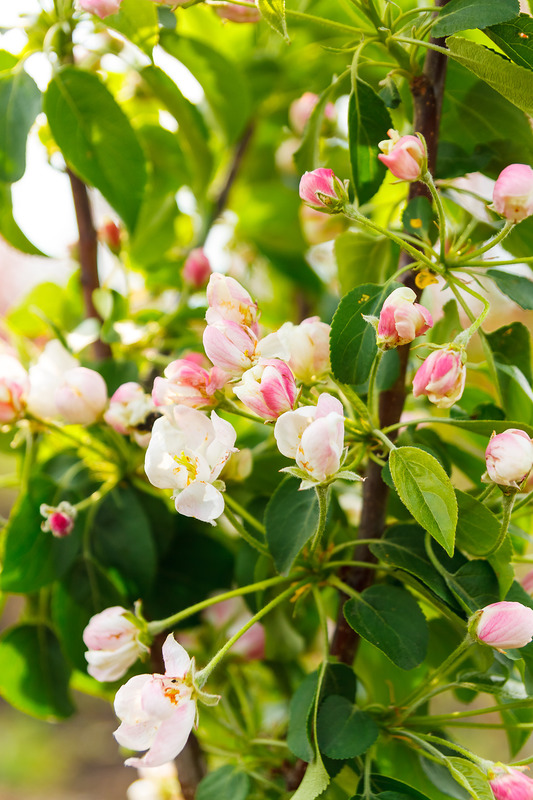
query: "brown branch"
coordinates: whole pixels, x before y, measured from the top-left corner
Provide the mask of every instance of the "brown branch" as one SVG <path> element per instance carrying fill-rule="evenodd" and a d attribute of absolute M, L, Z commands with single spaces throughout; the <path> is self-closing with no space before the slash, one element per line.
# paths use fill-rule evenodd
<path fill-rule="evenodd" d="M 429 51 L 426 56 L 422 73 L 414 78 L 411 85 L 414 107 L 414 130 L 422 133 L 426 140 L 428 149 L 428 164 L 430 171 L 434 174 L 437 152 L 439 126 L 443 99 L 447 57 L 437 51 Z M 359 531 L 359 539 L 380 539 L 385 527 L 386 511 L 389 489 L 381 478 L 381 466 L 371 461 L 368 466 L 363 491 L 363 501 Z M 392 388 L 380 395 L 380 427 L 398 423 L 402 413 L 406 395 L 405 384 L 409 352 L 409 344 L 399 348 L 400 366 L 398 379 Z M 355 657 L 360 639 L 346 621 L 343 612 L 344 603 L 348 598 L 341 594 L 336 630 L 333 637 L 331 653 L 344 663 L 352 664 Z M 373 583 L 375 571 L 359 567 L 355 568 L 344 568 L 341 572 L 341 579 L 359 593 Z M 367 545 L 358 545 L 354 553 L 354 560 L 371 563 L 376 561 Z M 410 186 L 409 199 L 419 196 L 430 196 L 425 185 L 418 182 Z M 414 282 L 414 275 L 411 271 L 403 274 L 402 281 L 420 294 Z M 403 253 L 399 262 L 404 267 L 413 259 Z M 449 0 L 436 0 L 436 6 L 444 6 Z M 444 40 L 433 40 L 442 47 Z"/>
<path fill-rule="evenodd" d="M 231 189 L 241 167 L 245 155 L 252 138 L 255 128 L 254 122 L 250 122 L 236 146 L 230 168 L 223 186 L 216 199 L 211 213 L 208 219 L 205 231 L 206 237 L 213 225 L 226 207 Z"/>
<path fill-rule="evenodd" d="M 80 266 L 80 276 L 84 306 L 87 317 L 102 320 L 93 302 L 93 291 L 99 287 L 99 283 L 97 259 L 97 234 L 94 226 L 90 202 L 86 185 L 67 167 L 67 173 L 70 180 L 79 234 L 78 255 Z M 93 352 L 96 360 L 102 360 L 111 357 L 111 350 L 108 344 L 98 339 L 93 345 Z"/>

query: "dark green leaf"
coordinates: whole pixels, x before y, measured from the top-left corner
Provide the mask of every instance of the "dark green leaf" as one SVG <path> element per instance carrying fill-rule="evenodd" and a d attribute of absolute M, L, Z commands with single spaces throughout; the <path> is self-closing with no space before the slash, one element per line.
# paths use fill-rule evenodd
<path fill-rule="evenodd" d="M 18 68 L 0 75 L 0 181 L 14 182 L 19 180 L 24 174 L 26 161 L 26 142 L 29 131 L 41 107 L 41 94 L 33 79 L 22 68 Z"/>
<path fill-rule="evenodd" d="M 527 328 L 523 323 L 517 322 L 513 322 L 494 331 L 486 336 L 491 349 L 497 360 L 501 363 L 514 365 L 518 367 L 530 383 L 532 382 L 531 363 L 531 345 L 529 332 Z"/>
<path fill-rule="evenodd" d="M 330 343 L 332 369 L 335 377 L 343 383 L 352 384 L 363 384 L 368 378 L 373 361 L 377 353 L 376 336 L 374 328 L 364 320 L 362 315 L 372 315 L 377 316 L 386 297 L 396 288 L 398 284 L 392 283 L 385 287 L 373 284 L 364 284 L 352 290 L 341 301 L 332 320 Z"/>
<path fill-rule="evenodd" d="M 44 625 L 25 624 L 6 630 L 0 639 L 0 694 L 11 704 L 25 713 L 50 721 L 66 718 L 75 711 L 68 690 L 70 672 L 63 658 L 58 640 L 50 629 Z"/>
<path fill-rule="evenodd" d="M 447 576 L 446 580 L 453 593 L 473 612 L 485 606 L 500 600 L 500 592 L 497 578 L 491 566 L 485 560 L 475 560 L 467 563 L 456 572 Z"/>
<path fill-rule="evenodd" d="M 425 618 L 416 601 L 411 594 L 397 587 L 385 585 L 375 585 L 364 591 L 359 599 L 351 598 L 344 606 L 344 615 L 350 626 L 362 637 L 382 651 L 395 665 L 405 670 L 410 670 L 422 663 L 425 657 L 428 643 L 428 631 Z"/>
<path fill-rule="evenodd" d="M 382 800 L 399 800 L 405 798 L 412 800 L 428 800 L 428 797 L 406 783 L 384 775 L 374 774 L 370 774 L 370 781 L 371 785 L 375 791 L 379 791 L 378 797 Z"/>
<path fill-rule="evenodd" d="M 398 249 L 390 239 L 384 236 L 376 236 L 370 233 L 349 231 L 338 236 L 335 240 L 335 253 L 341 290 L 344 295 L 356 287 L 369 281 L 383 283 L 392 273 L 397 266 L 398 260 Z"/>
<path fill-rule="evenodd" d="M 302 548 L 315 532 L 317 527 L 319 514 L 316 492 L 312 489 L 303 491 L 299 491 L 300 480 L 288 475 L 277 488 L 267 506 L 265 516 L 266 535 L 269 549 L 272 554 L 277 570 L 283 574 L 288 574 L 295 559 Z M 290 519 L 290 535 L 287 535 L 287 523 Z"/>
<path fill-rule="evenodd" d="M 438 232 L 435 215 L 430 201 L 424 196 L 413 198 L 407 205 L 402 216 L 402 222 L 407 232 L 426 241 L 434 241 Z"/>
<path fill-rule="evenodd" d="M 493 280 L 501 291 L 519 305 L 522 309 L 533 310 L 533 281 L 526 277 L 501 270 L 495 269 L 489 269 L 486 275 Z"/>
<path fill-rule="evenodd" d="M 318 677 L 317 672 L 312 672 L 300 684 L 291 699 L 289 709 L 289 722 L 287 738 L 287 744 L 292 753 L 304 761 L 309 762 L 313 759 L 314 751 L 310 736 L 310 724 L 312 711 L 317 689 Z"/>
<path fill-rule="evenodd" d="M 533 114 L 533 72 L 517 65 L 484 46 L 462 37 L 452 36 L 446 41 L 451 56 L 507 99 L 517 107 L 529 115 Z"/>
<path fill-rule="evenodd" d="M 157 10 L 152 0 L 122 0 L 119 12 L 105 18 L 106 25 L 120 32 L 149 56 L 151 56 L 153 48 L 158 42 L 158 19 Z"/>
<path fill-rule="evenodd" d="M 528 424 L 533 424 L 533 391 L 529 383 L 524 375 L 518 367 L 506 364 L 496 361 L 496 369 L 504 408 L 507 416 Z"/>
<path fill-rule="evenodd" d="M 18 250 L 31 255 L 45 256 L 47 255 L 29 241 L 17 224 L 13 216 L 11 189 L 10 184 L 0 183 L 0 235 L 12 246 Z"/>
<path fill-rule="evenodd" d="M 371 716 L 360 710 L 344 697 L 336 695 L 329 695 L 320 706 L 317 727 L 317 734 L 318 744 L 322 754 L 334 759 L 348 759 L 362 754 L 375 742 L 379 734 L 379 728 Z"/>
<path fill-rule="evenodd" d="M 389 73 L 380 83 L 381 88 L 378 95 L 384 103 L 387 108 L 395 109 L 401 104 L 401 96 L 397 86 L 392 75 Z"/>
<path fill-rule="evenodd" d="M 519 12 L 519 0 L 450 0 L 441 11 L 432 29 L 432 35 L 437 38 L 446 36 L 466 29 L 482 28 L 509 20 Z"/>
<path fill-rule="evenodd" d="M 187 38 L 172 31 L 162 30 L 160 36 L 160 42 L 163 48 L 187 67 L 201 85 L 205 93 L 206 100 L 219 124 L 230 142 L 235 141 L 242 133 L 249 117 L 251 104 L 249 87 L 244 75 L 237 63 L 229 60 L 216 50 L 199 40 Z"/>
<path fill-rule="evenodd" d="M 474 497 L 459 490 L 456 491 L 459 513 L 457 528 L 457 544 L 460 549 L 476 556 L 480 556 L 489 551 L 498 539 L 501 525 L 498 519 L 485 505 Z"/>
<path fill-rule="evenodd" d="M 533 69 L 533 19 L 527 14 L 520 14 L 516 17 L 506 22 L 486 28 L 484 32 L 501 50 L 517 64 L 526 68 Z"/>
<path fill-rule="evenodd" d="M 457 503 L 452 485 L 443 468 L 433 456 L 415 447 L 400 447 L 391 452 L 389 461 L 392 477 L 400 498 L 416 520 L 445 550 L 451 556 L 454 550 L 455 531 L 457 522 Z"/>
<path fill-rule="evenodd" d="M 82 522 L 79 518 L 70 536 L 62 538 L 54 537 L 51 533 L 41 530 L 41 525 L 44 519 L 40 512 L 41 504 L 53 505 L 61 500 L 66 499 L 65 494 L 58 495 L 58 485 L 45 475 L 36 475 L 31 480 L 26 493 L 21 494 L 13 510 L 6 531 L 6 537 L 3 570 L 0 576 L 0 586 L 3 591 L 18 593 L 34 592 L 60 578 L 68 569 L 74 560 L 80 546 Z"/>
<path fill-rule="evenodd" d="M 263 17 L 275 32 L 284 38 L 286 42 L 290 42 L 287 31 L 285 15 L 285 0 L 258 0 L 258 6 Z"/>
<path fill-rule="evenodd" d="M 362 205 L 372 198 L 379 188 L 386 174 L 386 168 L 377 157 L 380 151 L 378 145 L 380 141 L 386 139 L 388 130 L 393 127 L 390 115 L 381 99 L 368 84 L 357 78 L 353 84 L 352 92 L 350 96 L 348 115 L 350 157 L 355 191 L 360 205 Z"/>
<path fill-rule="evenodd" d="M 69 65 L 56 73 L 45 94 L 44 107 L 52 133 L 67 162 L 84 181 L 96 187 L 120 215 L 130 230 L 135 228 L 143 196 L 146 179 L 146 166 L 142 149 L 128 119 L 105 86 L 96 75 Z"/>
<path fill-rule="evenodd" d="M 246 773 L 241 771 L 234 766 L 227 764 L 210 773 L 203 778 L 198 786 L 196 793 L 196 800 L 221 800 L 221 798 L 231 798 L 231 800 L 246 800 L 250 791 L 251 784 L 250 779 Z"/>

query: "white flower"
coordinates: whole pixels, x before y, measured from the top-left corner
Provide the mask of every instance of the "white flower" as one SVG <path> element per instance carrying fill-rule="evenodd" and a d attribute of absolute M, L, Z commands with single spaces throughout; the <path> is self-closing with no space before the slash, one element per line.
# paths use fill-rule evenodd
<path fill-rule="evenodd" d="M 29 368 L 29 380 L 30 386 L 27 401 L 27 409 L 34 415 L 43 419 L 52 419 L 58 417 L 60 413 L 56 404 L 56 390 L 62 386 L 64 373 L 79 366 L 79 361 L 66 350 L 60 341 L 56 339 L 47 343 L 36 364 Z"/>
<path fill-rule="evenodd" d="M 139 636 L 142 632 L 141 628 L 125 616 L 127 610 L 119 605 L 105 609 L 91 618 L 83 633 L 83 640 L 88 649 L 85 657 L 88 663 L 88 673 L 97 680 L 104 682 L 117 680 L 125 674 L 131 665 L 135 663 L 141 654 L 149 652 L 149 648 L 139 641 Z"/>

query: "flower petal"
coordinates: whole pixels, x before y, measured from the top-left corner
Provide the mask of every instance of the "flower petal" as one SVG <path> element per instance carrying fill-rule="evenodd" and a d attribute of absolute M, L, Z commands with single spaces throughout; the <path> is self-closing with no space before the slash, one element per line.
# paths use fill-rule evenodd
<path fill-rule="evenodd" d="M 196 703 L 191 700 L 176 708 L 175 713 L 161 724 L 149 750 L 142 758 L 130 758 L 126 760 L 125 765 L 139 768 L 148 767 L 156 767 L 173 760 L 185 746 L 193 726 L 196 714 Z"/>

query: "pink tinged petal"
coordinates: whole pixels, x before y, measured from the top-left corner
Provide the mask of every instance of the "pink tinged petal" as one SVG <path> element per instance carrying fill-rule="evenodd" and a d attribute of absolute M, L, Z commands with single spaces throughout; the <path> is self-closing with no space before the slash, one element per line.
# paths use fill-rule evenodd
<path fill-rule="evenodd" d="M 198 481 L 192 483 L 175 497 L 175 505 L 177 512 L 185 516 L 193 517 L 202 521 L 212 523 L 221 516 L 224 510 L 224 500 L 222 494 L 215 488 L 211 484 Z"/>
<path fill-rule="evenodd" d="M 505 168 L 500 174 L 494 186 L 493 203 L 495 210 L 510 221 L 517 222 L 533 214 L 533 171 L 529 165 L 521 164 L 512 164 Z"/>
<path fill-rule="evenodd" d="M 108 650 L 117 649 L 126 641 L 130 640 L 138 631 L 137 627 L 123 615 L 128 612 L 122 606 L 113 606 L 91 617 L 83 633 L 83 640 L 88 649 L 104 649 Z"/>
<path fill-rule="evenodd" d="M 139 768 L 160 766 L 174 759 L 183 749 L 187 741 L 195 721 L 196 713 L 196 705 L 194 701 L 190 700 L 176 708 L 175 712 L 161 723 L 147 753 L 141 758 L 130 758 L 126 760 L 125 765 Z"/>
<path fill-rule="evenodd" d="M 533 780 L 529 777 L 517 769 L 510 768 L 509 770 L 502 770 L 501 774 L 497 775 L 489 781 L 495 800 L 533 800 Z"/>
<path fill-rule="evenodd" d="M 343 419 L 333 413 L 325 417 L 317 419 L 309 425 L 302 435 L 296 459 L 297 464 L 303 469 L 315 480 L 320 482 L 333 475 L 339 470 L 343 447 Z"/>
<path fill-rule="evenodd" d="M 486 644 L 499 649 L 506 649 L 519 648 L 528 644 L 533 639 L 533 609 L 516 602 L 502 601 L 489 605 L 483 609 L 475 631 L 477 638 Z"/>
<path fill-rule="evenodd" d="M 97 680 L 103 682 L 115 681 L 124 675 L 128 670 L 138 659 L 141 652 L 141 649 L 136 641 L 131 641 L 114 650 L 90 650 L 84 654 L 88 664 L 87 672 Z"/>
<path fill-rule="evenodd" d="M 171 716 L 175 711 L 179 704 L 190 700 L 192 689 L 184 684 L 184 682 L 180 679 L 157 675 L 153 675 L 152 680 L 144 686 L 141 695 L 141 705 L 147 716 L 153 719 L 164 720 Z"/>
<path fill-rule="evenodd" d="M 299 408 L 281 415 L 276 422 L 274 429 L 274 435 L 278 448 L 282 454 L 289 458 L 295 458 L 297 453 L 302 434 L 315 417 L 317 409 L 312 406 Z"/>
<path fill-rule="evenodd" d="M 207 326 L 204 332 L 203 339 L 204 348 L 208 357 L 215 366 L 233 376 L 238 376 L 247 369 L 251 367 L 256 354 L 257 339 L 252 331 L 234 322 L 223 322 Z"/>
<path fill-rule="evenodd" d="M 206 320 L 209 325 L 226 321 L 230 321 L 242 326 L 250 327 L 254 334 L 258 333 L 257 320 L 258 316 L 257 305 L 241 284 L 233 278 L 216 273 L 212 274 L 207 287 L 207 298 L 209 307 L 206 314 Z"/>
<path fill-rule="evenodd" d="M 169 634 L 166 639 L 163 645 L 162 651 L 165 667 L 165 675 L 176 677 L 184 677 L 190 668 L 191 660 L 185 649 L 175 639 L 173 634 Z"/>
<path fill-rule="evenodd" d="M 335 175 L 332 169 L 319 168 L 313 171 L 304 173 L 300 181 L 299 190 L 300 198 L 305 202 L 314 207 L 318 207 L 329 208 L 328 204 L 321 199 L 318 195 L 324 195 L 335 200 L 339 200 L 335 187 Z"/>
<path fill-rule="evenodd" d="M 316 417 L 317 419 L 332 413 L 339 414 L 342 418 L 344 415 L 344 409 L 340 400 L 327 393 L 322 393 L 318 399 L 316 410 Z"/>
<path fill-rule="evenodd" d="M 384 306 L 380 314 L 378 326 L 378 333 L 379 341 L 388 342 L 396 342 L 398 338 L 396 329 L 395 310 L 392 306 L 385 307 Z"/>

